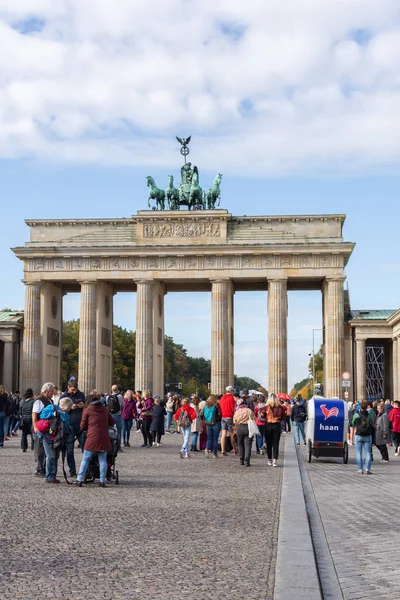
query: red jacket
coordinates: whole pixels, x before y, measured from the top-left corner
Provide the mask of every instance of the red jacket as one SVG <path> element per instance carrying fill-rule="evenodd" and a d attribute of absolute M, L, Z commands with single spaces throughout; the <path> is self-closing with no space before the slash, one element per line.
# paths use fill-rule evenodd
<path fill-rule="evenodd" d="M 227 393 L 228 394 L 224 394 L 220 400 L 219 404 L 222 418 L 233 418 L 236 406 L 235 400 L 233 396 L 231 394 Z"/>
<path fill-rule="evenodd" d="M 174 419 L 177 421 L 179 420 L 179 416 L 181 412 L 186 411 L 191 422 L 197 417 L 196 411 L 188 404 L 187 405 L 183 405 L 178 409 L 174 415 Z"/>
<path fill-rule="evenodd" d="M 388 416 L 389 420 L 393 425 L 392 430 L 395 433 L 400 433 L 400 408 L 398 408 L 394 407 L 390 412 Z"/>

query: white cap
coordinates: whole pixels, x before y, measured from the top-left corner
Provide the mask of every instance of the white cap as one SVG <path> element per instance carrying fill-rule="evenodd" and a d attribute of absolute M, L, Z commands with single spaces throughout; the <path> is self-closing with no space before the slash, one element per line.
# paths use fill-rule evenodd
<path fill-rule="evenodd" d="M 234 388 L 235 387 L 229 386 L 226 387 L 226 392 L 231 392 L 235 391 Z"/>

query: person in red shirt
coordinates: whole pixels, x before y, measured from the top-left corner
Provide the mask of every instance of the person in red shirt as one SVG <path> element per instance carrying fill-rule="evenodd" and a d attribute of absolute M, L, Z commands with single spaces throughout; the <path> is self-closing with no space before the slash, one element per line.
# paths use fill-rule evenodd
<path fill-rule="evenodd" d="M 400 401 L 393 401 L 393 409 L 390 411 L 388 416 L 389 420 L 392 424 L 392 436 L 395 447 L 395 456 L 400 456 Z"/>
<path fill-rule="evenodd" d="M 224 394 L 220 400 L 219 405 L 221 412 L 221 449 L 223 457 L 227 455 L 226 448 L 226 440 L 227 436 L 230 436 L 232 445 L 236 454 L 236 445 L 234 441 L 233 430 L 233 417 L 236 407 L 236 403 L 233 394 L 235 389 L 231 386 L 226 387 L 226 394 Z"/>
<path fill-rule="evenodd" d="M 180 452 L 181 458 L 189 458 L 189 441 L 191 430 L 191 424 L 197 415 L 195 410 L 190 406 L 188 398 L 182 398 L 182 405 L 178 409 L 174 415 L 174 418 L 178 423 L 183 434 L 183 441 L 182 448 Z"/>

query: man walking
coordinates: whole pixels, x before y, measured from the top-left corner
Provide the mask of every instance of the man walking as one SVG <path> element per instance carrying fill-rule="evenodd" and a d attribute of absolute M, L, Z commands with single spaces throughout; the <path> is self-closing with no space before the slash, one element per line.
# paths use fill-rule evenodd
<path fill-rule="evenodd" d="M 221 451 L 223 456 L 227 456 L 226 447 L 226 439 L 228 435 L 231 439 L 232 447 L 236 452 L 236 445 L 233 440 L 233 416 L 235 411 L 236 403 L 233 395 L 234 389 L 231 385 L 226 388 L 226 394 L 224 394 L 220 400 L 219 404 L 221 412 Z"/>
<path fill-rule="evenodd" d="M 374 429 L 374 418 L 368 410 L 368 401 L 362 401 L 360 405 L 360 410 L 354 415 L 352 423 L 355 428 L 356 459 L 359 473 L 371 474 L 372 451 L 372 436 Z M 363 464 L 363 449 L 365 452 L 365 470 Z"/>
<path fill-rule="evenodd" d="M 80 428 L 80 424 L 83 412 L 84 405 L 86 398 L 84 393 L 79 390 L 77 382 L 75 378 L 71 378 L 68 382 L 67 387 L 67 391 L 64 392 L 59 399 L 68 398 L 72 400 L 72 406 L 69 415 L 70 432 L 69 433 L 67 443 L 67 462 L 71 478 L 77 475 L 74 453 L 74 446 L 75 440 L 77 438 L 83 453 L 84 439 L 84 435 Z"/>
<path fill-rule="evenodd" d="M 304 404 L 300 395 L 296 396 L 296 404 L 292 407 L 290 416 L 294 427 L 295 437 L 297 446 L 300 446 L 300 433 L 303 440 L 304 447 L 306 445 L 305 434 L 305 422 L 307 418 L 307 410 L 305 404 Z"/>

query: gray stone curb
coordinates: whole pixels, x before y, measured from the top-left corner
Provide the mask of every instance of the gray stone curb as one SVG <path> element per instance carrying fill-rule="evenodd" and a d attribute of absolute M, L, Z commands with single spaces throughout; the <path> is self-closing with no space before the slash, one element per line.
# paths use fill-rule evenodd
<path fill-rule="evenodd" d="M 295 447 L 297 454 L 299 467 L 303 490 L 304 497 L 312 538 L 323 599 L 326 600 L 343 600 L 343 594 L 339 583 L 337 574 L 326 537 L 325 531 L 316 500 L 307 467 L 305 457 L 300 448 Z"/>
<path fill-rule="evenodd" d="M 299 463 L 293 438 L 285 436 L 284 464 L 280 512 L 275 582 L 274 600 L 303 600 L 322 600 L 322 595 L 312 539 L 300 473 Z"/>

